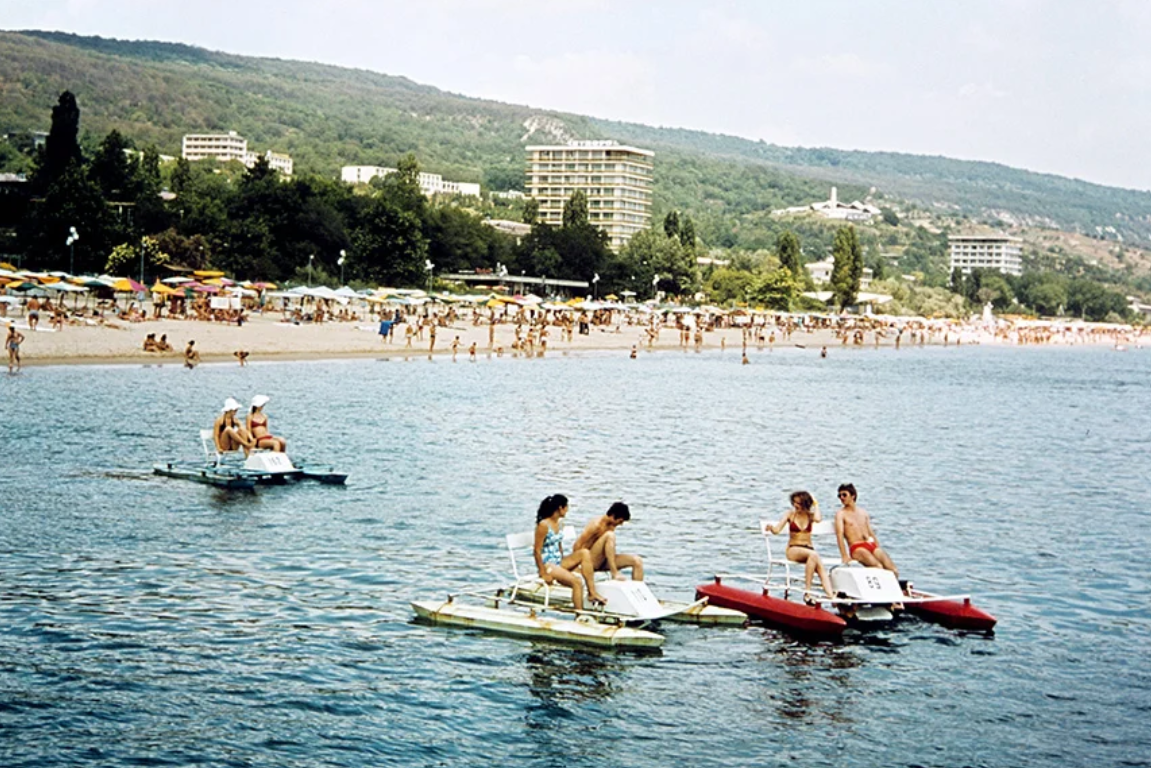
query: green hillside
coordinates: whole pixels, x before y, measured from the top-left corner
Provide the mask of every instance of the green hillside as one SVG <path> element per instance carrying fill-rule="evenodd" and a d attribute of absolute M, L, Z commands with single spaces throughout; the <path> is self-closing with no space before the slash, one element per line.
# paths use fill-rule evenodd
<path fill-rule="evenodd" d="M 524 144 L 570 138 L 613 138 L 656 150 L 656 215 L 671 209 L 690 210 L 700 223 L 700 235 L 714 244 L 759 247 L 737 233 L 755 231 L 754 220 L 766 209 L 821 199 L 833 182 L 844 198 L 862 197 L 874 186 L 882 200 L 906 200 L 932 211 L 1096 234 L 1096 227 L 1114 227 L 1111 236 L 1139 244 L 1151 244 L 1151 193 L 1118 189 L 999 165 L 902 154 L 791 148 L 691 130 L 658 128 L 545 111 L 455 95 L 399 77 L 310 63 L 236 56 L 179 44 L 122 41 L 49 32 L 0 32 L 0 132 L 46 130 L 51 107 L 62 90 L 74 91 L 80 103 L 87 146 L 93 146 L 114 127 L 139 146 L 155 144 L 162 154 L 178 154 L 181 136 L 186 132 L 237 130 L 253 149 L 290 152 L 299 172 L 335 177 L 341 164 L 394 164 L 403 153 L 414 152 L 425 169 L 455 180 L 480 181 L 493 190 L 522 185 Z"/>

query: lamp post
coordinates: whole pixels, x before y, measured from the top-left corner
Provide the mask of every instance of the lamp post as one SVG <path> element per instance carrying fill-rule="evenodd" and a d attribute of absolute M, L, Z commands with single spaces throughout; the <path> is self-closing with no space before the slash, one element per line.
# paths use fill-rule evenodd
<path fill-rule="evenodd" d="M 596 273 L 595 273 L 592 280 L 593 286 L 593 299 L 598 300 L 598 283 L 600 280 L 600 276 Z"/>
<path fill-rule="evenodd" d="M 341 269 L 341 285 L 345 284 L 344 283 L 344 267 L 346 260 L 346 251 L 341 248 L 340 252 L 340 257 L 337 262 Z"/>
<path fill-rule="evenodd" d="M 541 291 L 543 295 L 542 297 L 545 301 L 547 298 L 547 280 L 546 275 L 541 275 Z"/>
<path fill-rule="evenodd" d="M 80 239 L 75 226 L 70 227 L 69 234 L 66 240 L 66 244 L 70 250 L 70 267 L 69 274 L 74 276 L 74 244 Z"/>
<path fill-rule="evenodd" d="M 310 253 L 309 258 L 309 265 L 308 269 L 309 277 L 308 284 L 310 288 L 313 280 L 313 262 L 315 255 Z"/>
<path fill-rule="evenodd" d="M 427 273 L 427 292 L 431 294 L 434 265 L 430 260 L 425 260 L 425 269 Z"/>
<path fill-rule="evenodd" d="M 658 285 L 660 278 L 658 273 L 653 275 L 652 283 L 653 289 L 653 298 L 658 299 Z"/>

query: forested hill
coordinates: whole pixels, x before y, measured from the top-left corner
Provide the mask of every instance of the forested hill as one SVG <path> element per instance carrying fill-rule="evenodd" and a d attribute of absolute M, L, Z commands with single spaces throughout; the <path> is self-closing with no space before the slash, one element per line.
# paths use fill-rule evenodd
<path fill-rule="evenodd" d="M 595 119 L 456 95 L 400 77 L 311 63 L 229 55 L 180 44 L 123 41 L 50 32 L 0 32 L 0 133 L 47 129 L 51 109 L 62 90 L 72 90 L 79 100 L 86 142 L 93 145 L 114 127 L 139 146 L 154 144 L 164 154 L 177 154 L 184 132 L 236 130 L 247 138 L 251 149 L 285 151 L 294 156 L 298 172 L 335 176 L 341 164 L 393 164 L 405 152 L 414 152 L 424 168 L 459 181 L 481 181 L 494 190 L 521 186 L 525 143 L 573 139 L 613 138 L 657 151 L 656 214 L 671 208 L 693 211 L 702 223 L 701 235 L 720 232 L 732 217 L 761 215 L 762 210 L 821 199 L 830 183 L 839 184 L 841 198 L 862 197 L 873 185 L 884 197 L 913 201 L 934 212 L 949 211 L 983 219 L 1000 219 L 1088 233 L 1110 226 L 1127 241 L 1151 244 L 1151 193 L 1112 188 L 993 164 L 903 154 L 784 147 L 727 136 Z"/>

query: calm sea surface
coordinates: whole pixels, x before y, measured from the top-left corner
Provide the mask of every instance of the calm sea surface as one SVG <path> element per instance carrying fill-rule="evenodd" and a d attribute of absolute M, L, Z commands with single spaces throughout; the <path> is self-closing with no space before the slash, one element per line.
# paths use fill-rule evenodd
<path fill-rule="evenodd" d="M 587 354 L 579 358 L 312 362 L 239 366 L 35 368 L 0 380 L 0 766 L 238 766 L 521 765 L 534 766 L 769 765 L 1151 765 L 1151 593 L 1146 575 L 1151 536 L 1151 350 L 961 348 L 872 351 L 777 349 L 740 366 L 738 353 Z M 769 629 L 668 626 L 660 654 L 601 652 L 415 624 L 408 601 L 506 577 L 502 534 L 531 527 L 540 497 L 565 492 L 575 525 L 624 498 L 635 515 L 621 533 L 621 547 L 644 554 L 655 592 L 685 599 L 714 572 L 759 570 L 763 552 L 755 521 L 783 511 L 789 489 L 809 488 L 831 512 L 836 484 L 851 480 L 904 575 L 932 591 L 969 591 L 1001 621 L 993 636 L 950 631 L 909 618 L 882 631 L 817 645 Z M 246 400 L 269 393 L 271 422 L 293 453 L 336 464 L 352 474 L 346 489 L 302 485 L 235 495 L 148 474 L 152 461 L 199 456 L 198 435 L 227 395 Z"/>

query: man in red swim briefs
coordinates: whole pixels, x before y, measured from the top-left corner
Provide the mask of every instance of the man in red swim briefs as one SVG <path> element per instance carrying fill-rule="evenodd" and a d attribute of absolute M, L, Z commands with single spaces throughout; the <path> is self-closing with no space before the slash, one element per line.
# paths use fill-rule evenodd
<path fill-rule="evenodd" d="M 842 506 L 837 512 L 835 518 L 836 537 L 843 563 L 847 564 L 854 560 L 870 567 L 878 567 L 894 572 L 898 579 L 898 570 L 886 552 L 880 547 L 869 516 L 866 511 L 856 506 L 857 492 L 852 484 L 839 485 L 838 496 Z"/>

